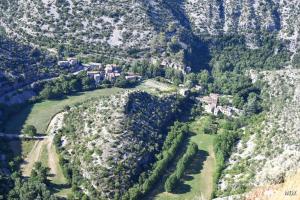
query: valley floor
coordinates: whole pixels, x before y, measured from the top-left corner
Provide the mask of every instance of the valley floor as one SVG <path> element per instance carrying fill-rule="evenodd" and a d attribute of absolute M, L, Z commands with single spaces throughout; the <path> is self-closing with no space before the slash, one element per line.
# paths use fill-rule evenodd
<path fill-rule="evenodd" d="M 188 168 L 183 179 L 183 182 L 178 185 L 173 195 L 164 191 L 164 182 L 166 178 L 165 176 L 162 182 L 159 183 L 154 191 L 149 195 L 149 199 L 164 200 L 210 200 L 213 190 L 213 176 L 216 165 L 216 162 L 213 149 L 213 141 L 215 136 L 201 133 L 198 128 L 201 118 L 190 124 L 190 128 L 192 133 L 191 137 L 189 138 L 189 142 L 194 142 L 199 146 L 199 150 L 198 154 L 192 163 Z M 173 171 L 177 163 L 177 159 L 176 158 L 169 168 L 169 172 L 166 174 L 169 175 Z M 180 158 L 181 152 L 178 155 Z"/>
<path fill-rule="evenodd" d="M 72 106 L 92 98 L 96 98 L 104 96 L 109 96 L 124 90 L 119 88 L 108 88 L 106 89 L 99 89 L 80 93 L 76 95 L 70 96 L 61 100 L 47 100 L 31 105 L 26 106 L 21 112 L 11 118 L 5 125 L 5 130 L 6 134 L 19 134 L 23 126 L 28 125 L 34 125 L 41 137 L 37 139 L 23 139 L 17 140 L 13 139 L 10 146 L 14 149 L 15 155 L 21 155 L 24 160 L 20 167 L 21 167 L 22 176 L 29 177 L 35 162 L 41 161 L 45 166 L 50 168 L 51 189 L 56 195 L 64 197 L 71 193 L 71 189 L 69 187 L 66 179 L 63 174 L 62 169 L 59 163 L 59 159 L 54 145 L 53 144 L 53 137 L 56 131 L 62 123 L 62 113 L 61 113 L 65 106 Z M 159 88 L 157 88 L 157 81 L 153 80 L 148 80 L 134 89 L 148 90 L 148 92 L 157 92 L 162 91 L 166 92 L 170 89 L 168 84 L 161 83 Z"/>

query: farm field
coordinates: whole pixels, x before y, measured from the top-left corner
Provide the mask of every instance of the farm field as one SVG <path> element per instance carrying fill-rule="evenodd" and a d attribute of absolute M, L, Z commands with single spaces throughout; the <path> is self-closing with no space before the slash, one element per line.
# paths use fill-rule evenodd
<path fill-rule="evenodd" d="M 155 191 L 151 194 L 149 199 L 164 200 L 202 200 L 207 200 L 211 199 L 211 195 L 213 191 L 213 175 L 215 168 L 215 160 L 213 148 L 213 141 L 215 136 L 213 135 L 204 134 L 199 131 L 201 124 L 201 118 L 190 124 L 190 129 L 193 135 L 190 138 L 190 142 L 195 142 L 199 146 L 199 151 L 196 157 L 192 163 L 188 168 L 182 182 L 176 188 L 174 193 L 168 193 L 164 191 L 164 181 L 161 181 Z M 173 161 L 170 172 L 174 169 L 177 163 Z M 164 176 L 164 180 L 167 178 Z"/>
<path fill-rule="evenodd" d="M 5 125 L 5 132 L 11 134 L 17 134 L 21 131 L 23 126 L 28 124 L 33 125 L 37 128 L 38 133 L 45 134 L 48 124 L 53 116 L 60 111 L 67 105 L 74 105 L 81 102 L 91 98 L 95 98 L 103 96 L 107 96 L 112 95 L 124 90 L 120 88 L 107 88 L 105 89 L 99 89 L 91 91 L 83 92 L 77 94 L 72 96 L 68 96 L 64 99 L 58 100 L 47 100 L 31 105 L 26 106 L 23 110 L 11 118 Z M 176 87 L 175 87 L 170 84 L 166 83 L 162 83 L 152 79 L 148 79 L 150 80 L 146 80 L 139 85 L 133 89 L 145 90 L 146 92 L 155 93 L 167 93 L 176 91 Z"/>

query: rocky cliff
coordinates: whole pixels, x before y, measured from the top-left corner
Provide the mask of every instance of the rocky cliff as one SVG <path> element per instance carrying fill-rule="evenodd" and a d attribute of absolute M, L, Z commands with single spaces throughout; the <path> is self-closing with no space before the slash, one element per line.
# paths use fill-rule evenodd
<path fill-rule="evenodd" d="M 82 1 L 76 0 L 45 0 L 41 1 L 35 0 L 15 0 L 11 1 L 5 0 L 0 2 L 0 24 L 2 31 L 11 37 L 15 37 L 23 41 L 29 41 L 49 48 L 54 47 L 59 51 L 63 48 L 56 43 L 71 47 L 81 53 L 96 54 L 106 57 L 113 55 L 117 57 L 127 56 L 127 59 L 139 57 L 145 58 L 150 57 L 171 57 L 175 60 L 184 60 L 183 52 L 187 54 L 194 50 L 193 45 L 202 45 L 198 38 L 209 35 L 213 37 L 232 34 L 244 36 L 249 48 L 259 48 L 262 36 L 266 34 L 275 34 L 277 39 L 288 45 L 290 50 L 294 52 L 299 49 L 300 3 L 296 0 L 226 0 L 155 0 L 147 1 L 143 0 L 103 1 L 86 0 Z M 197 50 L 200 56 L 205 52 Z"/>
<path fill-rule="evenodd" d="M 299 28 L 300 2 L 296 0 L 292 1 L 282 0 L 214 0 L 210 1 L 204 0 L 187 0 L 185 7 L 195 30 L 196 34 L 206 33 L 214 35 L 235 33 L 245 35 L 249 44 L 254 44 L 260 36 L 261 32 L 276 33 L 280 39 L 289 41 L 292 49 L 294 50 L 299 47 Z"/>

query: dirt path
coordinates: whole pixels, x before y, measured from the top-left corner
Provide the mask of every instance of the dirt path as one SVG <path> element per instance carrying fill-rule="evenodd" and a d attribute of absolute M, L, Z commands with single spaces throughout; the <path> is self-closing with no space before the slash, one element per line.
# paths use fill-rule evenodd
<path fill-rule="evenodd" d="M 61 174 L 59 168 L 59 161 L 58 156 L 56 152 L 54 145 L 53 147 L 53 142 L 54 136 L 58 130 L 62 128 L 63 124 L 63 120 L 65 112 L 61 112 L 54 116 L 49 124 L 47 131 L 47 132 L 49 135 L 48 141 L 47 142 L 48 160 L 48 167 L 50 168 L 50 172 L 53 176 L 54 174 L 53 179 L 55 178 L 58 179 L 62 179 Z"/>
<path fill-rule="evenodd" d="M 206 184 L 202 184 L 203 189 L 201 190 L 205 192 L 201 192 L 201 196 L 198 198 L 201 200 L 207 200 L 211 199 L 211 197 L 213 190 L 213 180 L 214 168 L 216 167 L 213 167 L 215 162 L 215 157 L 213 149 L 213 146 L 210 146 L 209 149 L 209 155 L 205 161 L 204 162 L 203 169 L 201 172 L 201 179 L 206 181 Z"/>
<path fill-rule="evenodd" d="M 21 166 L 21 169 L 23 176 L 28 177 L 30 176 L 31 172 L 35 162 L 39 161 L 41 156 L 41 153 L 43 149 L 43 147 L 46 143 L 47 139 L 42 139 L 44 140 L 40 140 L 36 141 L 32 149 L 26 158 L 24 162 Z"/>
<path fill-rule="evenodd" d="M 48 137 L 44 137 L 43 139 L 36 141 L 32 149 L 28 155 L 27 156 L 24 163 L 21 166 L 22 174 L 27 177 L 30 176 L 32 168 L 33 168 L 35 162 L 39 161 L 41 159 L 41 155 L 43 150 L 43 146 L 47 148 L 48 158 L 48 163 L 43 163 L 50 168 L 50 172 L 53 176 L 55 178 L 59 173 L 59 163 L 58 156 L 53 145 L 53 139 L 56 132 L 62 127 L 63 123 L 63 119 L 64 113 L 58 113 L 57 115 L 53 117 L 48 127 L 47 132 L 49 135 Z"/>
<path fill-rule="evenodd" d="M 48 159 L 48 166 L 50 169 L 50 173 L 55 176 L 54 177 L 58 174 L 59 170 L 58 169 L 59 165 L 59 161 L 57 153 L 56 154 L 55 149 L 53 145 L 53 137 L 55 136 L 50 136 L 47 142 Z"/>

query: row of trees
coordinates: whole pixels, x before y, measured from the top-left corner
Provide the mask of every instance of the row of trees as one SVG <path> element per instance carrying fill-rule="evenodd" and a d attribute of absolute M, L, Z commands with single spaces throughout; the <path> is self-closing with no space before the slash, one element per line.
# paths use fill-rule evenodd
<path fill-rule="evenodd" d="M 187 167 L 191 162 L 193 158 L 194 158 L 198 151 L 198 147 L 197 144 L 192 142 L 188 147 L 185 153 L 181 159 L 178 162 L 176 166 L 176 170 L 168 177 L 165 183 L 164 187 L 167 192 L 173 192 L 176 186 L 180 180 L 182 178 Z"/>
<path fill-rule="evenodd" d="M 127 193 L 123 195 L 122 199 L 125 200 L 134 200 L 141 199 L 143 195 L 144 195 L 150 191 L 157 182 L 162 176 L 171 160 L 174 158 L 179 147 L 182 143 L 189 131 L 188 125 L 183 123 L 177 122 L 175 122 L 168 134 L 166 139 L 164 143 L 162 152 L 158 155 L 157 156 L 158 161 L 154 164 L 153 168 L 149 176 L 144 180 L 143 180 L 129 189 Z"/>
<path fill-rule="evenodd" d="M 221 173 L 225 166 L 225 162 L 227 158 L 228 159 L 231 153 L 232 149 L 234 145 L 237 141 L 239 139 L 239 135 L 237 131 L 235 131 L 224 129 L 222 132 L 217 135 L 214 141 L 214 149 L 216 157 L 216 169 L 213 179 L 214 177 L 214 183 L 217 184 L 217 180 L 218 180 L 221 174 Z M 216 185 L 214 189 L 215 191 L 213 192 L 216 192 Z"/>
<path fill-rule="evenodd" d="M 81 73 L 77 75 L 66 76 L 62 76 L 57 79 L 54 80 L 46 83 L 42 88 L 42 89 L 39 94 L 40 98 L 45 99 L 58 99 L 63 97 L 66 95 L 85 90 L 95 89 L 95 84 L 94 80 L 90 78 L 84 73 Z"/>

